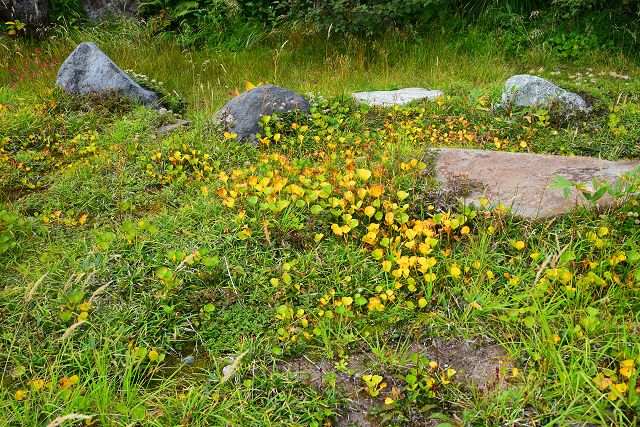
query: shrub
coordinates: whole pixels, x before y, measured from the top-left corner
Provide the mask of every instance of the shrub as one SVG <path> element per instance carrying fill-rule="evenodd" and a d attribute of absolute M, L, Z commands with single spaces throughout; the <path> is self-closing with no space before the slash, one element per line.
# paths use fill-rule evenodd
<path fill-rule="evenodd" d="M 374 35 L 383 33 L 390 28 L 404 27 L 429 20 L 441 10 L 446 9 L 450 1 L 444 0 L 394 0 L 390 1 L 376 0 L 331 0 L 327 1 L 291 0 L 288 6 L 293 12 L 292 17 L 299 20 L 303 19 L 314 24 L 318 29 L 339 33 L 345 33 L 365 35 Z"/>

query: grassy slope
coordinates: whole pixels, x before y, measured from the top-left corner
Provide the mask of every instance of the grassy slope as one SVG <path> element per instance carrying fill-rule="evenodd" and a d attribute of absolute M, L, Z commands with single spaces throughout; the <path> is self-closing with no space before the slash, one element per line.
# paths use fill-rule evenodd
<path fill-rule="evenodd" d="M 382 408 L 378 419 L 425 421 L 431 412 L 444 412 L 452 423 L 483 425 L 549 424 L 588 420 L 607 425 L 631 425 L 637 406 L 634 370 L 619 372 L 621 362 L 640 358 L 638 339 L 638 203 L 632 199 L 619 210 L 594 214 L 579 212 L 544 223 L 523 222 L 490 205 L 478 214 L 438 205 L 431 187 L 419 170 L 424 148 L 445 145 L 493 148 L 496 137 L 501 149 L 638 158 L 638 67 L 623 57 L 608 57 L 597 52 L 582 66 L 557 62 L 545 52 L 536 51 L 522 61 L 507 61 L 490 38 L 472 31 L 467 37 L 412 42 L 396 37 L 371 44 L 353 41 L 336 44 L 296 35 L 238 53 L 192 52 L 127 27 L 116 32 L 73 33 L 44 45 L 42 57 L 59 65 L 78 40 L 94 40 L 119 64 L 160 80 L 191 102 L 187 115 L 194 127 L 162 138 L 152 131 L 162 120 L 156 113 L 119 104 L 80 112 L 63 96 L 50 92 L 56 68 L 36 65 L 14 89 L 0 88 L 2 186 L 3 236 L 9 236 L 3 256 L 0 304 L 1 422 L 11 425 L 38 425 L 72 412 L 91 415 L 98 424 L 193 425 L 309 424 L 345 414 L 345 393 L 329 379 L 320 390 L 286 372 L 282 362 L 306 356 L 312 360 L 329 359 L 339 373 L 353 367 L 362 353 L 368 358 L 357 363 L 360 373 L 380 374 L 389 385 L 372 404 Z M 272 137 L 258 151 L 230 141 L 212 127 L 209 118 L 245 80 L 271 82 L 332 97 L 358 90 L 413 86 L 444 89 L 450 98 L 397 111 L 371 110 L 338 100 L 319 104 L 312 120 L 290 118 L 270 125 Z M 449 382 L 446 367 L 424 368 L 417 377 L 423 387 L 410 391 L 413 344 L 439 337 L 497 342 L 505 349 L 505 367 L 497 374 L 504 385 L 479 392 L 463 383 Z M 548 120 L 544 112 L 493 113 L 488 109 L 507 76 L 543 67 L 543 73 L 570 88 L 588 92 L 600 103 L 592 119 Z M 415 253 L 410 244 L 434 242 L 420 254 L 436 262 L 426 273 L 438 276 L 432 283 L 418 265 L 401 270 Z M 13 63 L 24 74 L 24 58 L 33 58 L 31 49 L 16 44 L 0 75 L 6 78 Z M 368 206 L 394 215 L 378 219 L 363 210 Z M 237 372 L 225 381 L 223 368 L 236 359 Z M 332 231 L 332 224 L 352 226 L 341 238 Z M 604 70 L 632 76 L 630 81 L 599 73 Z M 179 366 L 180 357 L 195 355 L 195 364 Z M 603 375 L 619 386 L 620 394 L 612 392 Z M 613 123 L 606 110 L 618 104 Z M 376 198 L 375 185 L 384 185 L 384 193 Z M 373 245 L 361 242 L 372 231 Z M 283 188 L 275 178 L 288 178 Z"/>

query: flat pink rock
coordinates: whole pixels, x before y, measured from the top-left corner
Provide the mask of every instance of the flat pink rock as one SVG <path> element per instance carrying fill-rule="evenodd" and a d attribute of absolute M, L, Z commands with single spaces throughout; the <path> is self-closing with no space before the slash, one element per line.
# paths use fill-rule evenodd
<path fill-rule="evenodd" d="M 549 188 L 559 175 L 573 182 L 584 182 L 590 188 L 593 179 L 605 179 L 613 183 L 617 181 L 621 175 L 635 168 L 639 161 L 610 161 L 586 157 L 575 157 L 467 149 L 455 149 L 447 148 L 429 150 L 437 155 L 435 165 L 439 180 L 445 188 L 455 188 L 454 181 L 466 180 L 472 184 L 471 194 L 465 196 L 466 202 L 476 202 L 482 198 L 487 198 L 493 204 L 501 203 L 506 206 L 510 206 L 514 214 L 530 218 L 543 218 L 565 213 L 578 205 L 588 203 L 580 193 L 574 190 L 568 198 L 563 197 L 563 190 Z M 611 204 L 611 198 L 603 197 L 598 205 Z"/>

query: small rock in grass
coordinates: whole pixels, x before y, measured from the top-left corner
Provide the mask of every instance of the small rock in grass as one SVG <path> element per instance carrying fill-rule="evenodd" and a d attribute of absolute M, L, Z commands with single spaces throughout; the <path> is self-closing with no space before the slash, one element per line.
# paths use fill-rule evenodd
<path fill-rule="evenodd" d="M 195 357 L 193 356 L 187 356 L 180 359 L 180 364 L 185 365 L 190 365 L 194 363 L 195 361 Z"/>
<path fill-rule="evenodd" d="M 222 370 L 223 376 L 223 377 L 227 377 L 233 374 L 235 367 L 231 364 L 224 366 Z"/>
<path fill-rule="evenodd" d="M 134 81 L 123 71 L 105 54 L 101 51 L 95 43 L 85 42 L 79 44 L 62 65 L 58 73 L 55 85 L 68 93 L 79 95 L 95 93 L 96 94 L 112 92 L 129 97 L 134 101 L 149 107 L 155 107 L 159 105 L 158 96 L 155 92 L 144 89 Z"/>
<path fill-rule="evenodd" d="M 388 91 L 358 92 L 352 94 L 353 98 L 371 106 L 384 106 L 403 105 L 416 100 L 425 99 L 434 100 L 438 97 L 444 96 L 444 92 L 437 90 L 429 90 L 421 88 L 405 88 L 403 89 Z"/>
<path fill-rule="evenodd" d="M 590 111 L 591 109 L 583 98 L 575 93 L 565 90 L 545 79 L 535 76 L 525 74 L 512 76 L 506 82 L 502 94 L 502 100 L 503 104 L 509 104 L 520 107 L 547 107 L 551 104 L 557 102 L 561 104 L 566 111 Z"/>
<path fill-rule="evenodd" d="M 291 90 L 273 85 L 261 85 L 239 95 L 231 100 L 220 110 L 216 113 L 215 117 L 221 124 L 224 130 L 236 134 L 239 141 L 249 141 L 257 144 L 256 134 L 263 133 L 259 124 L 262 116 L 268 116 L 274 113 L 284 113 L 294 111 L 299 111 L 305 114 L 309 114 L 310 106 L 307 100 L 299 94 Z"/>
<path fill-rule="evenodd" d="M 159 127 L 156 132 L 159 134 L 165 134 L 174 130 L 178 129 L 182 127 L 188 127 L 192 124 L 189 121 L 181 119 L 178 119 L 175 123 L 164 125 Z"/>

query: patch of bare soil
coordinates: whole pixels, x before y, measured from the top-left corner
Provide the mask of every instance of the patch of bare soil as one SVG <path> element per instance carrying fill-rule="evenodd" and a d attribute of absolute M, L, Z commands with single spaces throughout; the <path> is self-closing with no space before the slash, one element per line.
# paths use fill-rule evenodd
<path fill-rule="evenodd" d="M 385 398 L 393 396 L 394 391 L 402 393 L 404 384 L 393 373 L 377 372 L 383 376 L 387 386 L 373 399 L 364 388 L 361 376 L 372 372 L 366 367 L 376 355 L 359 353 L 348 357 L 348 369 L 338 369 L 335 361 L 327 359 L 313 360 L 306 356 L 302 356 L 280 365 L 281 370 L 318 389 L 322 389 L 334 384 L 338 393 L 345 397 L 349 403 L 337 420 L 336 427 L 377 427 L 386 424 L 371 414 L 373 409 L 383 407 Z M 414 343 L 409 347 L 408 352 L 418 354 L 438 363 L 440 367 L 451 367 L 457 371 L 454 380 L 467 386 L 475 388 L 482 393 L 488 393 L 505 388 L 508 384 L 504 373 L 508 363 L 505 351 L 499 345 L 480 340 L 476 341 L 453 338 L 455 339 L 435 339 L 426 343 Z M 412 426 L 434 427 L 443 421 L 430 419 L 428 413 L 410 414 Z M 441 408 L 433 411 L 444 412 Z"/>
<path fill-rule="evenodd" d="M 349 368 L 353 374 L 336 369 L 335 362 L 324 358 L 317 361 L 312 360 L 305 356 L 299 357 L 281 366 L 282 370 L 292 374 L 300 380 L 319 389 L 326 387 L 333 381 L 339 393 L 346 397 L 349 403 L 343 414 L 335 424 L 340 427 L 349 427 L 353 426 L 364 427 L 377 427 L 383 425 L 369 415 L 370 411 L 378 405 L 382 405 L 382 401 L 376 402 L 364 393 L 358 381 L 365 370 L 363 364 L 367 356 L 362 353 L 349 358 Z M 334 374 L 336 379 L 329 378 Z"/>
<path fill-rule="evenodd" d="M 509 364 L 506 353 L 499 345 L 477 340 L 454 339 L 435 339 L 429 343 L 414 343 L 411 348 L 414 353 L 426 356 L 429 360 L 436 361 L 441 366 L 449 366 L 457 371 L 456 380 L 477 388 L 479 392 L 489 392 L 506 387 L 507 383 L 505 375 L 505 371 Z"/>

